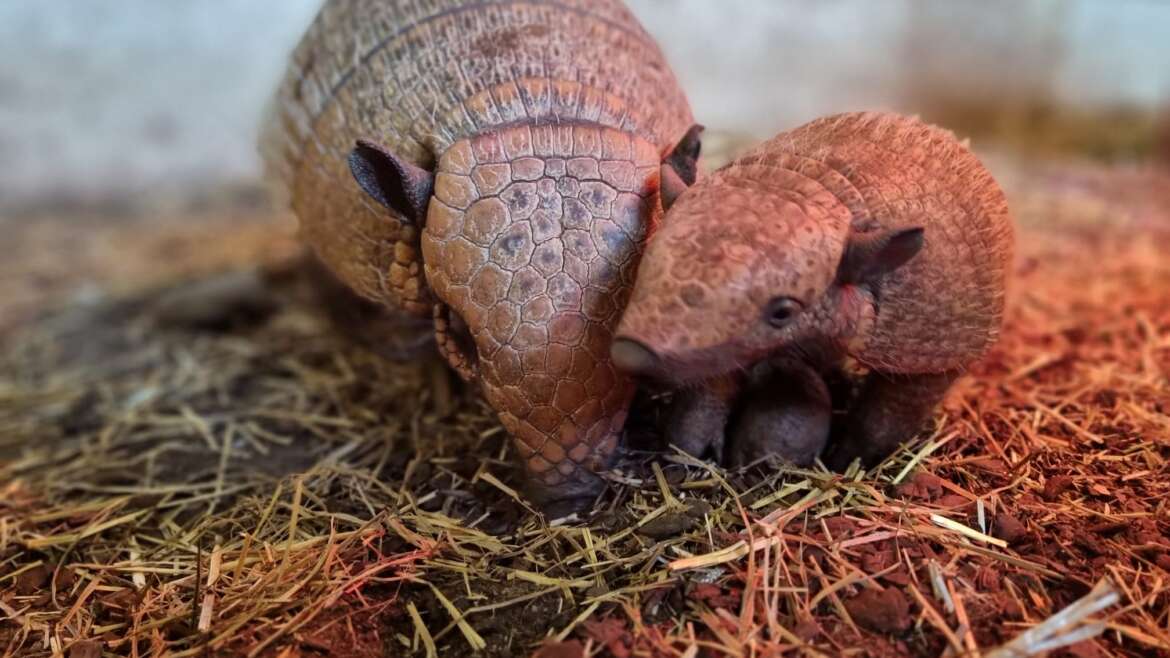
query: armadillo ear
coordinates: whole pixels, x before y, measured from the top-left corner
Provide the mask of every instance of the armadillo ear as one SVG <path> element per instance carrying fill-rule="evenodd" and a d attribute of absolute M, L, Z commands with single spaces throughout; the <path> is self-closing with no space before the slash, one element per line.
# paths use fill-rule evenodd
<path fill-rule="evenodd" d="M 869 281 L 895 270 L 911 260 L 924 246 L 924 228 L 919 226 L 887 229 L 851 235 L 838 270 L 838 281 L 844 283 L 860 283 Z"/>
<path fill-rule="evenodd" d="M 358 184 L 367 194 L 382 205 L 398 213 L 419 227 L 424 223 L 427 209 L 434 186 L 433 174 L 396 155 L 378 144 L 367 140 L 358 140 L 348 159 L 350 170 Z"/>
<path fill-rule="evenodd" d="M 681 194 L 697 180 L 698 162 L 701 150 L 700 136 L 705 127 L 695 124 L 687 132 L 674 148 L 663 160 L 660 179 L 660 196 L 664 210 L 668 209 Z"/>
<path fill-rule="evenodd" d="M 676 171 L 669 164 L 662 164 L 660 174 L 660 183 L 659 194 L 662 206 L 664 211 L 669 210 L 676 200 L 687 190 L 688 186 Z"/>

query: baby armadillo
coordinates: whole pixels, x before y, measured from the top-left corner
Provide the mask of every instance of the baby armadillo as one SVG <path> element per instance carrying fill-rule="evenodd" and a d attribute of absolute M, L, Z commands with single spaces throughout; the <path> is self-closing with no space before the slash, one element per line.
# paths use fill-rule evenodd
<path fill-rule="evenodd" d="M 820 119 L 773 138 L 690 189 L 664 167 L 662 196 L 668 209 L 643 258 L 632 297 L 618 328 L 612 354 L 621 369 L 691 387 L 703 381 L 717 381 L 715 396 L 727 400 L 727 379 L 767 359 L 799 359 L 818 369 L 834 368 L 851 358 L 869 370 L 850 409 L 843 438 L 827 461 L 838 469 L 859 456 L 868 465 L 880 460 L 919 430 L 957 375 L 995 342 L 1001 323 L 1013 240 L 1011 219 L 1001 190 L 975 156 L 950 133 L 912 118 L 880 113 L 850 113 Z M 730 454 L 756 454 L 752 446 L 730 446 Z M 677 438 L 676 442 L 694 447 L 695 436 Z"/>
<path fill-rule="evenodd" d="M 469 0 L 329 0 L 296 50 L 262 148 L 270 167 L 285 182 L 305 240 L 340 279 L 366 298 L 412 314 L 434 318 L 440 351 L 465 379 L 478 382 L 525 461 L 535 497 L 544 501 L 584 496 L 598 487 L 596 473 L 614 452 L 632 394 L 633 384 L 615 370 L 609 355 L 612 331 L 626 302 L 647 231 L 654 224 L 660 163 L 667 156 L 692 181 L 698 142 L 688 103 L 656 44 L 619 0 L 497 1 Z"/>

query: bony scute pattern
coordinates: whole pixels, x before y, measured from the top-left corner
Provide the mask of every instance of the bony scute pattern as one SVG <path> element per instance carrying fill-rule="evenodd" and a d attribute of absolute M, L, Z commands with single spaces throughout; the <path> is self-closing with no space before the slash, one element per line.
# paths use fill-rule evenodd
<path fill-rule="evenodd" d="M 691 370 L 718 376 L 764 356 L 768 347 L 767 328 L 760 326 L 761 308 L 777 291 L 788 291 L 812 302 L 833 281 L 833 269 L 818 266 L 826 254 L 838 249 L 849 229 L 849 214 L 825 189 L 804 185 L 786 172 L 749 170 L 726 174 L 709 183 L 700 183 L 671 209 L 662 229 L 649 244 L 639 272 L 637 284 L 623 322 L 633 336 L 649 344 L 676 366 L 673 376 L 682 377 Z"/>
<path fill-rule="evenodd" d="M 883 113 L 849 113 L 819 119 L 766 142 L 731 167 L 761 165 L 786 168 L 797 162 L 815 162 L 840 174 L 824 178 L 824 185 L 852 212 L 852 234 L 863 234 L 886 228 L 919 224 L 925 228 L 923 252 L 883 279 L 881 311 L 857 358 L 876 368 L 897 373 L 942 372 L 962 368 L 982 356 L 996 340 L 1002 320 L 1008 271 L 1013 253 L 1013 228 L 1004 195 L 986 168 L 951 132 L 915 118 Z"/>
<path fill-rule="evenodd" d="M 623 318 L 621 332 L 653 343 L 663 355 L 681 362 L 698 357 L 697 350 L 717 353 L 731 370 L 738 349 L 768 349 L 778 338 L 761 320 L 761 304 L 781 293 L 798 298 L 810 309 L 817 309 L 828 293 L 836 303 L 870 292 L 878 296 L 876 317 L 865 336 L 834 336 L 857 348 L 856 358 L 875 368 L 900 373 L 941 372 L 958 368 L 980 357 L 996 338 L 1002 318 L 1007 271 L 1012 251 L 1012 227 L 1002 192 L 976 158 L 949 133 L 911 118 L 879 113 L 855 113 L 821 119 L 771 139 L 686 192 L 671 209 L 647 251 L 630 305 Z M 851 244 L 859 238 L 910 225 L 924 228 L 921 253 L 867 286 L 834 286 Z M 823 333 L 822 315 L 807 312 L 786 337 L 793 338 L 797 328 Z M 711 302 L 704 305 L 687 302 L 701 298 Z"/>
<path fill-rule="evenodd" d="M 355 190 L 345 163 L 355 138 L 373 138 L 420 166 L 429 166 L 456 141 L 517 122 L 562 121 L 592 122 L 642 136 L 663 151 L 692 124 L 688 103 L 657 46 L 620 0 L 561 0 L 551 4 L 455 0 L 329 0 L 297 49 L 265 130 L 262 147 L 268 169 L 288 192 L 306 241 L 341 279 L 362 295 L 425 317 L 434 300 L 420 270 L 398 262 L 395 252 L 398 242 L 417 248 L 418 233 L 411 233 L 402 221 L 387 221 L 384 211 Z"/>
<path fill-rule="evenodd" d="M 625 303 L 646 232 L 656 222 L 658 166 L 694 124 L 687 101 L 659 48 L 620 0 L 495 1 L 491 0 L 329 0 L 296 50 L 261 146 L 269 169 L 288 191 L 305 240 L 340 279 L 360 294 L 390 307 L 433 319 L 439 350 L 464 380 L 478 383 L 514 437 L 537 485 L 529 490 L 540 502 L 587 496 L 600 484 L 594 476 L 614 450 L 630 397 L 631 382 L 616 372 L 608 355 L 609 338 Z"/>
<path fill-rule="evenodd" d="M 620 323 L 613 353 L 626 370 L 693 387 L 709 379 L 744 373 L 750 387 L 752 370 L 769 362 L 796 360 L 829 374 L 850 358 L 871 369 L 850 412 L 848 435 L 829 463 L 841 467 L 855 456 L 874 463 L 917 430 L 957 375 L 986 352 L 999 334 L 1012 252 L 1012 224 L 1003 193 L 977 158 L 949 132 L 910 117 L 879 113 L 852 113 L 823 118 L 774 137 L 691 188 L 679 192 L 645 254 L 631 301 Z M 807 445 L 815 445 L 820 434 L 809 427 Z"/>
<path fill-rule="evenodd" d="M 530 472 L 551 486 L 575 476 L 578 469 L 597 470 L 614 450 L 633 388 L 626 378 L 618 374 L 607 356 L 613 330 L 631 288 L 636 264 L 653 210 L 660 156 L 654 146 L 625 132 L 588 124 L 517 126 L 458 142 L 439 160 L 430 218 L 421 240 L 427 278 L 437 297 L 470 327 L 484 393 L 520 446 Z"/>

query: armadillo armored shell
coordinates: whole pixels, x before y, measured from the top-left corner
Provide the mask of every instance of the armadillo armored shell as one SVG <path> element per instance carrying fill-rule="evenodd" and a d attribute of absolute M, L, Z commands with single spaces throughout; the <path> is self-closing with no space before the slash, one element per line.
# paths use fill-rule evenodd
<path fill-rule="evenodd" d="M 439 347 L 460 374 L 477 382 L 513 437 L 532 477 L 550 499 L 589 489 L 615 449 L 634 386 L 608 360 L 609 341 L 626 300 L 647 231 L 654 223 L 660 159 L 693 123 L 688 104 L 660 51 L 623 4 L 615 0 L 568 0 L 552 3 L 451 0 L 329 0 L 301 42 L 275 102 L 262 147 L 269 167 L 287 190 L 304 238 L 331 269 L 360 295 L 419 316 L 435 317 Z M 371 140 L 436 176 L 426 220 L 422 227 L 374 202 L 354 183 L 345 160 L 357 139 Z"/>

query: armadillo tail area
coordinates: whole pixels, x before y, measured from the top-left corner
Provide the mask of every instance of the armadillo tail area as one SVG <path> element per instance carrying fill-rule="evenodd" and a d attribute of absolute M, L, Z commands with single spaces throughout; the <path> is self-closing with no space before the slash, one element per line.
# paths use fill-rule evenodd
<path fill-rule="evenodd" d="M 736 163 L 774 163 L 819 181 L 851 210 L 853 232 L 918 225 L 926 229 L 925 248 L 915 259 L 883 281 L 878 320 L 859 358 L 871 365 L 893 373 L 940 372 L 965 366 L 983 354 L 996 339 L 1003 315 L 1005 286 L 1012 256 L 1013 229 L 1005 198 L 997 183 L 976 156 L 950 132 L 923 122 L 917 118 L 885 113 L 847 113 L 819 119 L 773 138 Z"/>
<path fill-rule="evenodd" d="M 431 167 L 446 148 L 460 139 L 491 131 L 502 123 L 588 120 L 604 106 L 620 106 L 619 125 L 663 149 L 686 130 L 691 120 L 687 102 L 657 46 L 618 0 L 559 0 L 555 2 L 503 2 L 460 0 L 329 0 L 302 39 L 266 123 L 261 148 L 271 177 L 284 184 L 305 238 L 338 276 L 363 296 L 393 305 L 426 300 L 425 281 L 417 270 L 406 283 L 388 280 L 397 241 L 417 241 L 417 234 L 402 236 L 402 224 L 368 201 L 351 179 L 345 159 L 357 138 L 373 139 L 423 167 Z M 518 97 L 523 80 L 529 88 L 549 89 L 548 96 Z M 572 99 L 549 98 L 556 88 L 576 90 Z M 607 96 L 616 102 L 591 102 L 591 94 Z M 505 105 L 498 90 L 507 91 L 511 105 Z M 430 311 L 420 304 L 414 309 L 422 315 Z"/>

